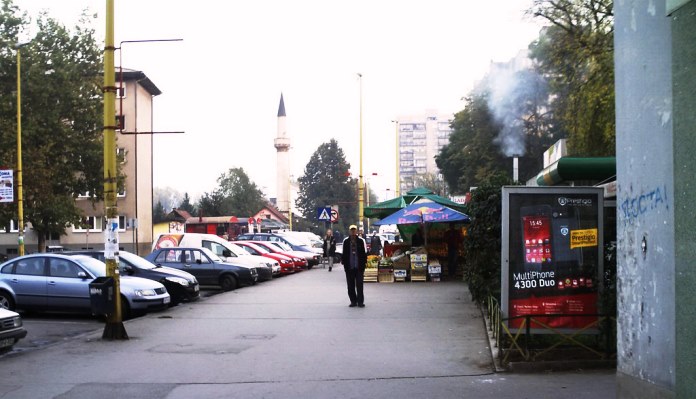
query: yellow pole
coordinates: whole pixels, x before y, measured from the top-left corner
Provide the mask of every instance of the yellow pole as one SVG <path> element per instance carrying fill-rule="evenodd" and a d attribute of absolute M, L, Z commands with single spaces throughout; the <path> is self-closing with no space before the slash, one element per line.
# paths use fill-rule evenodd
<path fill-rule="evenodd" d="M 104 58 L 104 114 L 103 125 L 104 153 L 104 195 L 105 213 L 107 221 L 105 239 L 106 274 L 114 279 L 114 290 L 113 295 L 115 302 L 114 314 L 108 315 L 102 339 L 129 339 L 122 321 L 120 293 L 120 282 L 117 267 L 118 262 L 117 257 L 119 248 L 118 235 L 117 182 L 116 168 L 115 103 L 116 94 L 114 56 L 114 0 L 106 0 L 106 24 Z"/>
<path fill-rule="evenodd" d="M 395 198 L 398 198 L 400 195 L 400 171 L 399 138 L 399 121 L 393 120 L 395 124 L 395 149 L 396 177 L 395 194 Z"/>
<path fill-rule="evenodd" d="M 20 44 L 17 47 L 17 185 L 18 207 L 18 253 L 20 257 L 25 254 L 24 236 L 23 191 L 22 168 L 21 135 L 21 81 L 20 77 L 21 73 L 21 55 Z"/>
<path fill-rule="evenodd" d="M 363 137 L 362 120 L 363 116 L 362 91 L 362 74 L 358 73 L 359 80 L 360 86 L 360 111 L 359 115 L 360 119 L 359 134 L 359 179 L 358 186 L 359 222 L 359 228 L 362 229 L 364 224 L 363 218 L 364 218 L 364 202 L 363 181 L 363 154 L 362 150 L 363 144 Z"/>

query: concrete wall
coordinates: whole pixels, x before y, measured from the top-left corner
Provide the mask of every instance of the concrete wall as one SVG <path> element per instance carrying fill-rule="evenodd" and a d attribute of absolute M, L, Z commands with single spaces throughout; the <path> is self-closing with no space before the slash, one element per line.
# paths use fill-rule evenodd
<path fill-rule="evenodd" d="M 617 181 L 618 297 L 618 372 L 627 377 L 627 385 L 639 385 L 643 383 L 671 390 L 675 385 L 674 342 L 674 201 L 672 125 L 671 56 L 671 39 L 669 19 L 665 17 L 664 2 L 619 0 L 615 4 L 615 37 Z"/>
<path fill-rule="evenodd" d="M 647 398 L 696 397 L 696 385 L 694 378 L 696 355 L 696 300 L 693 292 L 696 285 L 694 235 L 696 224 L 694 213 L 696 154 L 695 116 L 696 100 L 696 80 L 693 67 L 696 63 L 696 30 L 696 1 L 692 1 L 668 17 L 665 8 L 665 1 L 643 0 L 616 0 L 615 5 L 615 40 L 617 141 L 618 330 L 618 398 Z"/>

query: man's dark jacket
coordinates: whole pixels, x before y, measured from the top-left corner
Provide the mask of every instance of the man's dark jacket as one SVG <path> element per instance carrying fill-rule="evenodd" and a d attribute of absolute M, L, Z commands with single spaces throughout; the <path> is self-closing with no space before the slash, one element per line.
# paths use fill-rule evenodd
<path fill-rule="evenodd" d="M 363 274 L 365 269 L 367 260 L 366 245 L 364 240 L 360 236 L 356 237 L 357 242 L 357 246 L 358 270 Z M 350 236 L 343 240 L 342 263 L 344 267 L 344 271 L 350 268 L 350 261 L 351 249 Z"/>

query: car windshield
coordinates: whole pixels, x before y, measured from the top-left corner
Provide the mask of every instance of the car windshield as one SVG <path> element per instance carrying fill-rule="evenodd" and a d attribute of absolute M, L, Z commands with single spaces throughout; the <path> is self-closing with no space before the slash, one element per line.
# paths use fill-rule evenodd
<path fill-rule="evenodd" d="M 225 244 L 225 247 L 234 253 L 235 255 L 240 256 L 245 256 L 252 255 L 248 252 L 242 247 L 234 243 L 230 242 L 229 242 Z"/>
<path fill-rule="evenodd" d="M 139 269 L 143 269 L 147 270 L 156 268 L 157 266 L 146 260 L 134 254 L 120 250 L 119 254 L 119 258 L 123 260 L 133 266 Z"/>
<path fill-rule="evenodd" d="M 224 262 L 220 257 L 207 248 L 200 248 L 201 251 L 206 255 L 214 262 Z"/>
<path fill-rule="evenodd" d="M 287 251 L 292 251 L 292 248 L 286 244 L 282 242 L 271 242 L 271 244 L 275 245 L 282 250 Z"/>
<path fill-rule="evenodd" d="M 86 255 L 77 255 L 72 258 L 76 261 L 87 270 L 96 277 L 101 277 L 106 276 L 106 267 L 105 263 L 90 256 Z"/>
<path fill-rule="evenodd" d="M 289 243 L 290 245 L 297 246 L 306 246 L 306 243 L 301 240 L 294 238 L 296 237 L 283 236 L 283 239 Z"/>
<path fill-rule="evenodd" d="M 267 250 L 267 249 L 260 245 L 256 245 L 249 243 L 251 244 L 247 244 L 244 246 L 248 245 L 251 248 L 262 254 L 267 254 L 271 252 Z"/>

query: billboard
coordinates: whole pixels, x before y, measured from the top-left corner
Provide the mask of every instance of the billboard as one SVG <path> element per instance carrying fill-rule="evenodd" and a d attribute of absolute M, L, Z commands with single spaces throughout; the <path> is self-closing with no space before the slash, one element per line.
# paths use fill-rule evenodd
<path fill-rule="evenodd" d="M 603 247 L 603 189 L 583 187 L 532 187 L 510 186 L 503 188 L 502 231 L 501 310 L 508 319 L 508 327 L 516 328 L 522 324 L 524 315 L 543 315 L 534 318 L 555 329 L 581 329 L 596 320 L 596 316 L 579 317 L 576 315 L 597 315 L 598 294 L 603 265 L 602 251 Z M 532 322 L 531 329 L 536 333 L 551 332 Z M 564 316 L 543 317 L 548 314 Z"/>

